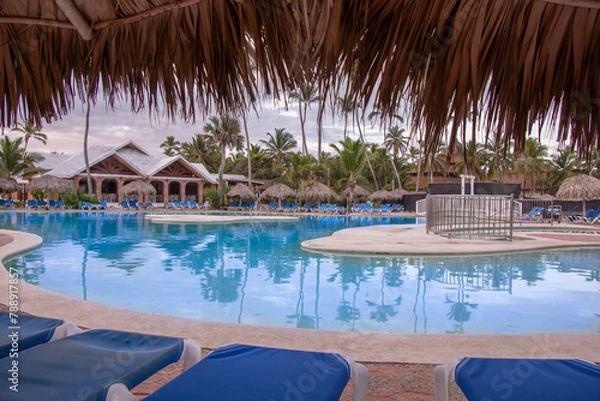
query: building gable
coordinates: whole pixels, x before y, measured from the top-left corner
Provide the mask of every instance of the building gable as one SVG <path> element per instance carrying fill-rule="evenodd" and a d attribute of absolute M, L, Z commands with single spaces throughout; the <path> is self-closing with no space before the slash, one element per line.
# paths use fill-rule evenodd
<path fill-rule="evenodd" d="M 173 177 L 190 178 L 194 178 L 198 175 L 193 171 L 185 164 L 180 160 L 175 160 L 174 162 L 168 165 L 156 172 L 153 176 L 160 177 Z"/>
<path fill-rule="evenodd" d="M 139 175 L 139 173 L 133 170 L 125 164 L 118 158 L 113 155 L 107 158 L 102 160 L 90 167 L 90 171 L 92 174 L 109 175 Z"/>

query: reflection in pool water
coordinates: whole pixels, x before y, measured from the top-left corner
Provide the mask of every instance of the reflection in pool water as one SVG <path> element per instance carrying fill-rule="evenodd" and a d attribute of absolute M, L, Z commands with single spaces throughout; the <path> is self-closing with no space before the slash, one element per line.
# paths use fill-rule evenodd
<path fill-rule="evenodd" d="M 415 218 L 382 217 L 306 216 L 295 222 L 261 222 L 215 225 L 150 223 L 137 213 L 42 213 L 0 212 L 0 227 L 36 233 L 44 238 L 43 247 L 4 263 L 19 269 L 23 280 L 69 296 L 137 310 L 187 317 L 209 321 L 347 331 L 410 333 L 467 333 L 600 332 L 600 248 L 467 257 L 389 257 L 328 255 L 308 252 L 300 248 L 301 241 L 328 235 L 342 228 L 375 224 L 415 224 Z"/>

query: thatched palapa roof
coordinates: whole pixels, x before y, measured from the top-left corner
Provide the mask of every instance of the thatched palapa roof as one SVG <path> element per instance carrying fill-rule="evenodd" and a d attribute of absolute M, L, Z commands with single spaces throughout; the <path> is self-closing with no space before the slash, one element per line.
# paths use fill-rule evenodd
<path fill-rule="evenodd" d="M 126 196 L 130 194 L 135 194 L 139 195 L 144 194 L 156 194 L 156 190 L 154 186 L 148 182 L 137 180 L 128 183 L 122 186 L 120 190 L 121 195 Z"/>
<path fill-rule="evenodd" d="M 10 192 L 14 192 L 19 190 L 20 188 L 19 184 L 13 179 L 4 178 L 0 178 L 0 191 Z"/>
<path fill-rule="evenodd" d="M 91 91 L 92 100 L 101 89 L 110 99 L 127 93 L 135 107 L 165 108 L 169 117 L 180 112 L 188 118 L 212 105 L 219 111 L 242 111 L 262 93 L 271 94 L 290 90 L 306 82 L 319 83 L 329 98 L 346 95 L 363 105 L 370 101 L 378 105 L 385 116 L 394 113 L 399 106 L 405 106 L 414 123 L 422 126 L 428 148 L 435 147 L 450 123 L 450 147 L 456 140 L 467 141 L 468 127 L 483 125 L 487 132 L 506 132 L 505 145 L 514 139 L 518 149 L 523 147 L 528 133 L 540 122 L 555 123 L 554 139 L 574 145 L 583 152 L 600 147 L 600 80 L 597 73 L 600 67 L 600 1 L 594 0 L 501 0 L 493 1 L 447 0 L 420 1 L 408 0 L 334 0 L 276 1 L 248 0 L 111 0 L 101 1 L 59 0 L 5 0 L 0 3 L 0 103 L 4 125 L 13 126 L 20 111 L 36 120 L 57 118 L 73 108 L 75 96 Z"/>
<path fill-rule="evenodd" d="M 366 199 L 370 194 L 370 192 L 359 185 L 355 185 L 354 187 L 348 187 L 343 190 L 341 196 L 349 198 L 353 200 L 356 199 Z"/>
<path fill-rule="evenodd" d="M 564 180 L 556 194 L 556 197 L 560 199 L 583 200 L 600 199 L 600 180 L 587 174 L 579 174 Z"/>
<path fill-rule="evenodd" d="M 45 190 L 53 192 L 61 192 L 65 191 L 69 189 L 73 189 L 73 182 L 69 180 L 56 177 L 49 175 L 45 175 L 31 181 L 31 182 L 27 184 L 26 189 L 29 191 L 41 191 Z"/>
<path fill-rule="evenodd" d="M 227 196 L 231 198 L 238 198 L 248 200 L 254 200 L 256 197 L 252 190 L 245 184 L 238 183 L 229 190 Z"/>
<path fill-rule="evenodd" d="M 300 192 L 297 196 L 302 200 L 314 202 L 337 201 L 341 200 L 340 196 L 336 193 L 329 187 L 322 183 L 317 182 Z"/>
<path fill-rule="evenodd" d="M 293 189 L 286 185 L 282 183 L 274 183 L 262 192 L 260 196 L 261 199 L 276 199 L 280 200 L 286 198 L 292 197 L 296 195 L 296 193 Z"/>

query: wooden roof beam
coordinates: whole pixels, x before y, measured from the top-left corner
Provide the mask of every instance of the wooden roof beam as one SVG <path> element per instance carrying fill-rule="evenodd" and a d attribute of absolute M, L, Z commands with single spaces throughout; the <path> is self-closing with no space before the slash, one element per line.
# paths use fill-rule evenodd
<path fill-rule="evenodd" d="M 71 0 L 55 0 L 55 2 L 71 23 L 79 33 L 82 38 L 86 41 L 91 40 L 94 36 L 93 30 L 89 23 L 85 20 L 80 12 Z"/>

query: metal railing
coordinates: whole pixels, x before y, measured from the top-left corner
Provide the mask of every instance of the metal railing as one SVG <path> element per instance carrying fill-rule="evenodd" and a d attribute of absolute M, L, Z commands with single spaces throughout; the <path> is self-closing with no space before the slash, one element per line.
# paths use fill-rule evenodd
<path fill-rule="evenodd" d="M 512 241 L 513 237 L 514 209 L 514 200 L 512 196 L 473 195 L 429 195 L 427 199 L 427 217 L 426 226 L 427 232 L 452 238 L 496 240 L 507 240 Z"/>

